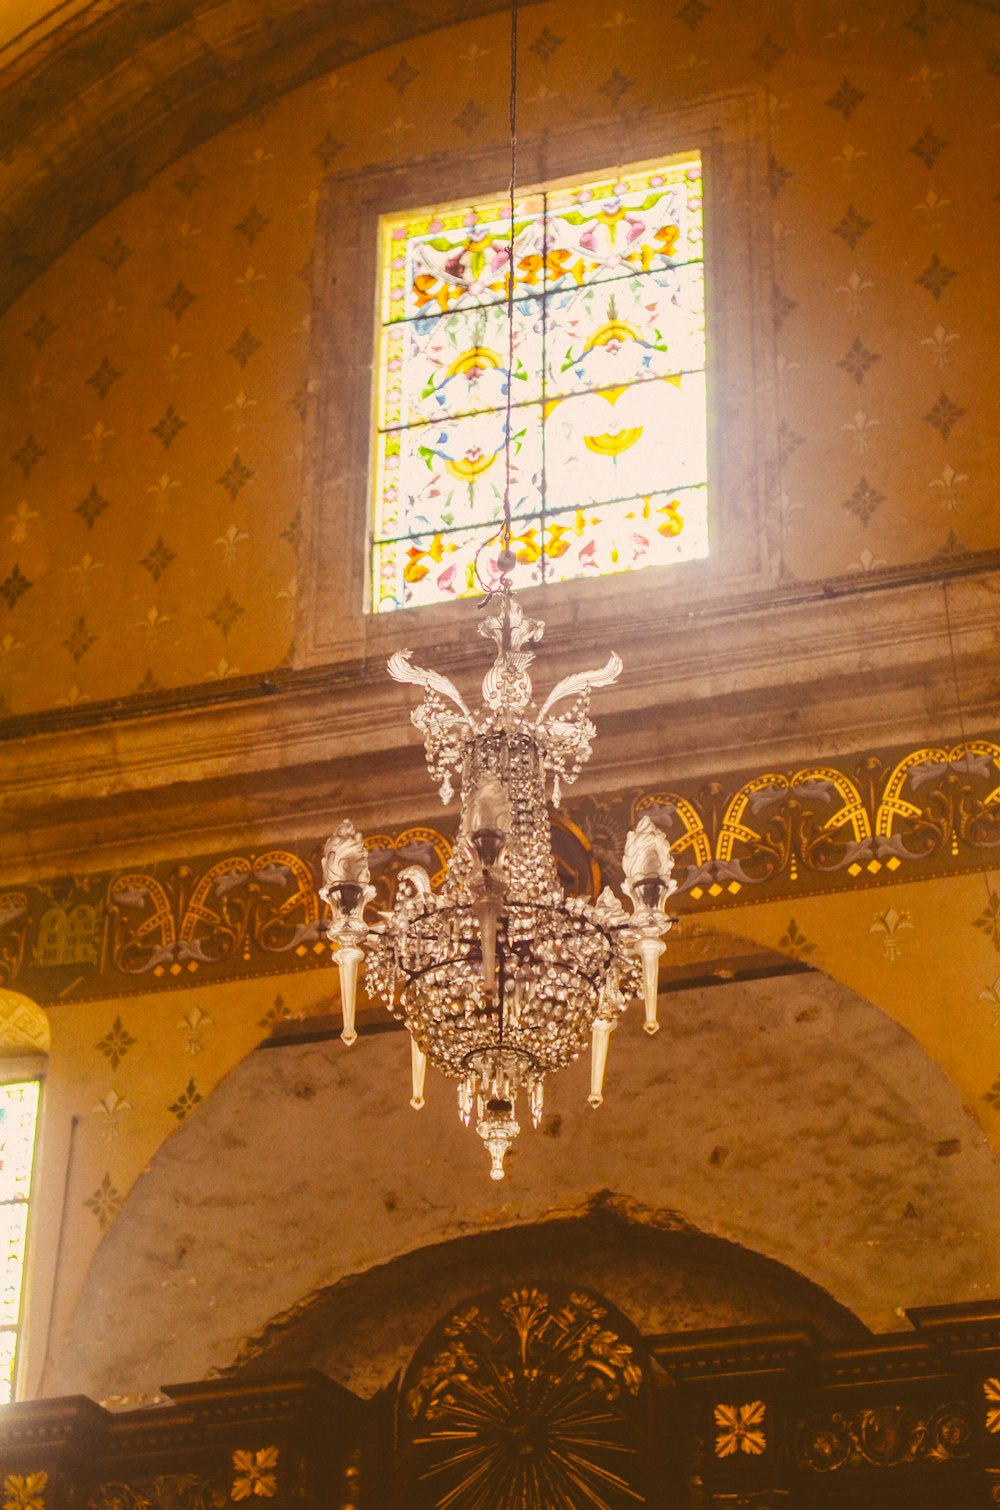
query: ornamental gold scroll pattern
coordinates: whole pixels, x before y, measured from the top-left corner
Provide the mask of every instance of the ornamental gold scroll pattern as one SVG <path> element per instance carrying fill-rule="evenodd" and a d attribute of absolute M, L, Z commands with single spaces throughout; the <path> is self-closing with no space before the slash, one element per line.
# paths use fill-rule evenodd
<path fill-rule="evenodd" d="M 735 790 L 718 781 L 708 781 L 697 790 L 646 792 L 633 803 L 633 820 L 646 813 L 668 834 L 677 863 L 678 894 L 700 904 L 732 902 L 748 889 L 779 881 L 792 888 L 810 877 L 869 883 L 884 872 L 889 876 L 915 863 L 958 858 L 964 848 L 1000 846 L 1000 744 L 981 737 L 939 747 L 922 747 L 888 760 L 876 755 L 861 756 L 849 771 L 825 762 L 790 772 L 762 772 L 747 779 Z"/>
<path fill-rule="evenodd" d="M 431 1510 L 559 1510 L 586 1505 L 592 1510 L 621 1510 L 650 1502 L 649 1437 L 649 1366 L 641 1339 L 628 1322 L 598 1295 L 575 1288 L 551 1286 L 499 1289 L 473 1299 L 439 1323 L 416 1354 L 400 1388 L 398 1476 L 407 1510 Z"/>
<path fill-rule="evenodd" d="M 163 1475 L 129 1481 L 107 1481 L 94 1490 L 87 1501 L 86 1510 L 223 1510 L 229 1501 L 227 1476 L 223 1474 L 206 1477 L 191 1473 Z"/>
<path fill-rule="evenodd" d="M 786 770 L 746 771 L 646 790 L 574 797 L 553 819 L 553 843 L 562 884 L 568 893 L 593 896 L 621 880 L 620 856 L 626 833 L 645 815 L 667 834 L 675 857 L 679 911 L 700 911 L 764 900 L 874 887 L 888 882 L 981 871 L 983 852 L 1000 846 L 1000 744 L 979 736 L 952 744 L 883 750 Z M 0 895 L 0 982 L 40 1001 L 94 999 L 252 975 L 325 967 L 330 959 L 317 893 L 320 842 L 313 839 L 288 849 L 206 856 L 75 877 L 66 895 L 51 884 L 26 886 Z M 382 899 L 391 898 L 398 869 L 420 863 L 434 877 L 445 867 L 451 846 L 447 831 L 426 824 L 372 835 L 367 841 L 373 881 Z M 86 908 L 95 928 L 84 927 Z"/>
<path fill-rule="evenodd" d="M 108 899 L 108 939 L 112 969 L 127 975 L 178 976 L 231 959 L 249 959 L 252 952 L 274 954 L 325 952 L 314 875 L 308 863 L 297 854 L 282 850 L 252 856 L 227 856 L 200 871 L 182 863 L 163 876 L 138 871 L 117 876 L 110 883 Z"/>
<path fill-rule="evenodd" d="M 966 1402 L 949 1402 L 932 1410 L 906 1405 L 882 1405 L 812 1417 L 797 1426 L 795 1456 L 800 1466 L 821 1474 L 856 1468 L 895 1468 L 905 1464 L 956 1461 L 970 1458 L 975 1428 L 974 1412 Z"/>

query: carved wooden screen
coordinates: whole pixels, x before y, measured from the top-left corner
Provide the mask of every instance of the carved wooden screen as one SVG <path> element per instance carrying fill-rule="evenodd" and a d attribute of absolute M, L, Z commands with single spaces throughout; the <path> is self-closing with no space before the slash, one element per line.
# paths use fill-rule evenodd
<path fill-rule="evenodd" d="M 461 1306 L 436 1325 L 415 1356 L 400 1388 L 397 1421 L 396 1510 L 567 1510 L 623 1510 L 653 1503 L 649 1356 L 636 1330 L 603 1297 L 579 1288 L 551 1286 L 493 1290 Z"/>

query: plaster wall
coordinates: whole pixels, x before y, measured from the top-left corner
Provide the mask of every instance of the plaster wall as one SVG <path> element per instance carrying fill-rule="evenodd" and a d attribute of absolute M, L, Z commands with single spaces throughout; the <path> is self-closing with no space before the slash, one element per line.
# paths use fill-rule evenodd
<path fill-rule="evenodd" d="M 13 715 L 196 683 L 224 682 L 300 661 L 293 614 L 302 572 L 295 555 L 303 500 L 302 418 L 308 401 L 310 321 L 323 317 L 310 285 L 317 205 L 322 175 L 498 145 L 506 132 L 506 18 L 487 15 L 364 57 L 300 89 L 206 142 L 119 205 L 41 276 L 0 321 L 0 483 L 2 487 L 0 697 Z M 763 355 L 781 388 L 779 447 L 786 465 L 771 505 L 780 521 L 784 579 L 816 579 L 934 561 L 1000 545 L 997 511 L 987 483 L 996 455 L 996 313 L 991 273 L 996 204 L 987 162 L 996 107 L 996 15 L 953 0 L 930 15 L 907 0 L 879 4 L 684 5 L 678 10 L 645 0 L 612 14 L 591 0 L 546 0 L 523 11 L 521 130 L 535 136 L 561 121 L 594 120 L 609 157 L 627 162 L 633 125 L 645 112 L 737 90 L 757 90 L 767 101 L 776 350 Z"/>
<path fill-rule="evenodd" d="M 668 1027 L 652 1042 L 628 1022 L 613 1041 L 605 1106 L 596 1114 L 586 1105 L 587 1067 L 581 1062 L 554 1084 L 544 1133 L 523 1135 L 504 1184 L 491 1183 L 477 1138 L 457 1125 L 452 1088 L 434 1079 L 419 1117 L 407 1108 L 408 1054 L 401 1033 L 377 1034 L 348 1052 L 337 1040 L 252 1053 L 188 1118 L 138 1179 L 93 1262 L 68 1332 L 45 1373 L 43 1390 L 141 1398 L 163 1383 L 231 1365 L 269 1321 L 328 1289 L 432 1244 L 582 1214 L 612 1193 L 611 1208 L 655 1229 L 706 1234 L 788 1267 L 877 1331 L 899 1327 L 899 1307 L 991 1294 L 1000 1253 L 1000 1217 L 994 1156 L 952 1087 L 904 1030 L 868 1003 L 818 974 L 681 992 L 670 1000 Z M 705 1324 L 725 1308 L 720 1293 L 681 1265 L 653 1291 L 640 1244 L 617 1263 L 591 1255 L 592 1279 L 649 1332 Z M 435 1290 L 429 1287 L 417 1321 L 373 1330 L 370 1367 L 355 1337 L 345 1375 L 356 1387 L 374 1388 L 395 1369 L 416 1325 L 434 1319 Z M 742 1291 L 751 1320 L 773 1312 L 775 1291 L 760 1283 Z M 334 1343 L 324 1365 L 337 1373 Z"/>

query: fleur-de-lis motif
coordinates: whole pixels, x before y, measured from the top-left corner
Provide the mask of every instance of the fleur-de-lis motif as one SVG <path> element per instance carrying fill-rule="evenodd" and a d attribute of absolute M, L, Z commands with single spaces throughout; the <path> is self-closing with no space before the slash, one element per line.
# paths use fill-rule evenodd
<path fill-rule="evenodd" d="M 876 557 L 869 547 L 865 547 L 860 553 L 859 559 L 849 565 L 848 570 L 852 572 L 858 571 L 866 573 L 879 569 L 887 565 L 886 559 Z"/>
<path fill-rule="evenodd" d="M 202 233 L 201 228 L 193 225 L 187 221 L 182 221 L 176 227 L 176 237 L 183 253 L 187 251 Z"/>
<path fill-rule="evenodd" d="M 842 432 L 850 435 L 856 451 L 860 454 L 865 453 L 874 437 L 873 431 L 880 426 L 880 421 L 867 415 L 864 410 L 858 408 L 849 422 L 841 426 Z"/>
<path fill-rule="evenodd" d="M 206 674 L 206 681 L 221 681 L 239 676 L 241 674 L 239 668 L 231 665 L 225 657 L 221 657 L 214 668 L 209 670 Z"/>
<path fill-rule="evenodd" d="M 38 511 L 32 509 L 26 500 L 21 500 L 14 511 L 6 515 L 6 521 L 12 525 L 10 538 L 12 542 L 21 543 L 27 539 L 31 521 L 40 517 Z"/>
<path fill-rule="evenodd" d="M 127 1099 L 120 1097 L 113 1088 L 93 1107 L 93 1112 L 103 1118 L 102 1129 L 103 1136 L 109 1141 L 116 1140 L 120 1135 L 122 1118 L 132 1110 L 132 1105 Z"/>
<path fill-rule="evenodd" d="M 175 1025 L 186 1034 L 186 1050 L 190 1055 L 195 1055 L 203 1051 L 204 1047 L 203 1035 L 206 1029 L 214 1024 L 210 1016 L 196 1005 Z"/>
<path fill-rule="evenodd" d="M 636 24 L 636 18 L 628 15 L 625 11 L 619 9 L 606 21 L 603 24 L 604 29 L 615 30 L 621 33 L 625 27 Z"/>
<path fill-rule="evenodd" d="M 996 1028 L 1000 1027 L 1000 974 L 994 980 L 992 984 L 978 994 L 978 1000 L 992 1008 L 991 1017 L 991 1027 Z"/>
<path fill-rule="evenodd" d="M 935 367 L 943 367 L 948 365 L 951 359 L 951 347 L 959 338 L 958 334 L 946 330 L 944 326 L 939 324 L 929 337 L 923 338 L 920 344 L 931 349 Z"/>
<path fill-rule="evenodd" d="M 890 962 L 899 959 L 901 949 L 900 942 L 896 936 L 902 931 L 914 929 L 914 924 L 908 909 L 898 913 L 891 905 L 884 913 L 876 914 L 869 930 L 869 934 L 882 934 L 883 957 Z"/>
<path fill-rule="evenodd" d="M 241 297 L 245 300 L 251 299 L 254 295 L 260 282 L 265 281 L 266 275 L 254 269 L 252 265 L 248 265 L 243 273 L 235 278 L 234 283 L 241 293 Z"/>
<path fill-rule="evenodd" d="M 257 145 L 248 158 L 243 159 L 243 164 L 252 168 L 255 174 L 259 172 L 266 163 L 274 160 L 274 154 L 268 151 L 261 145 Z"/>
<path fill-rule="evenodd" d="M 321 92 L 328 94 L 333 100 L 339 100 L 340 95 L 350 87 L 349 80 L 334 72 L 320 87 Z"/>
<path fill-rule="evenodd" d="M 231 415 L 231 425 L 234 433 L 241 433 L 247 428 L 253 417 L 250 411 L 257 406 L 257 401 L 249 398 L 244 391 L 240 390 L 233 400 L 225 405 L 225 411 Z"/>
<path fill-rule="evenodd" d="M 75 587 L 82 601 L 87 598 L 93 584 L 92 580 L 95 573 L 103 569 L 103 563 L 99 562 L 88 552 L 83 555 L 79 562 L 70 566 L 69 571 L 76 577 Z"/>
<path fill-rule="evenodd" d="M 778 122 L 782 114 L 791 108 L 790 103 L 781 99 L 773 93 L 769 93 L 767 100 L 768 111 L 770 120 L 774 123 Z"/>
<path fill-rule="evenodd" d="M 834 30 L 825 34 L 825 39 L 840 42 L 845 45 L 849 45 L 853 38 L 858 35 L 859 28 L 850 24 L 846 19 L 841 19 Z"/>
<path fill-rule="evenodd" d="M 936 81 L 944 77 L 940 70 L 934 70 L 926 61 L 914 73 L 909 76 L 907 81 L 917 86 L 921 97 L 930 99 L 933 94 L 933 87 Z"/>
<path fill-rule="evenodd" d="M 165 512 L 169 507 L 173 493 L 180 488 L 181 484 L 178 480 L 165 473 L 158 478 L 156 482 L 147 488 L 147 493 L 153 496 L 155 511 L 159 513 Z"/>
<path fill-rule="evenodd" d="M 864 294 L 873 289 L 875 285 L 871 280 L 863 279 L 858 271 L 853 271 L 845 283 L 837 287 L 836 292 L 847 295 L 847 307 L 850 314 L 857 314 L 861 312 Z"/>
<path fill-rule="evenodd" d="M 172 381 L 178 377 L 183 369 L 185 363 L 191 359 L 191 352 L 182 348 L 179 343 L 173 343 L 161 360 L 161 364 L 168 379 Z"/>
<path fill-rule="evenodd" d="M 853 182 L 859 173 L 862 160 L 868 157 L 868 152 L 847 142 L 840 153 L 834 156 L 831 160 L 840 166 L 845 180 L 849 184 Z"/>
<path fill-rule="evenodd" d="M 158 607 L 153 606 L 147 612 L 144 618 L 136 622 L 134 627 L 144 633 L 147 648 L 152 649 L 158 644 L 160 632 L 165 625 L 170 622 L 170 616 L 161 612 Z"/>
<path fill-rule="evenodd" d="M 227 568 L 233 566 L 238 558 L 239 546 L 250 538 L 248 533 L 240 530 L 235 523 L 231 523 L 227 528 L 224 534 L 216 539 L 215 544 L 221 548 L 223 563 Z"/>
<path fill-rule="evenodd" d="M 103 459 L 106 446 L 115 435 L 114 430 L 105 425 L 102 421 L 98 421 L 91 431 L 87 432 L 82 438 L 87 448 L 89 459 L 93 462 L 98 462 Z"/>
<path fill-rule="evenodd" d="M 951 201 L 945 198 L 941 198 L 931 189 L 926 195 L 924 199 L 914 206 L 914 213 L 926 217 L 925 223 L 928 229 L 935 231 L 939 231 L 944 210 L 951 205 Z"/>
<path fill-rule="evenodd" d="M 8 631 L 0 641 L 0 674 L 8 676 L 11 671 L 13 656 L 24 649 L 24 644 Z"/>
<path fill-rule="evenodd" d="M 52 385 L 50 381 L 44 378 L 41 372 L 35 371 L 21 389 L 25 395 L 32 411 L 38 410 Z"/>
<path fill-rule="evenodd" d="M 940 501 L 944 507 L 951 511 L 960 506 L 961 500 L 957 495 L 958 488 L 969 479 L 967 474 L 956 472 L 950 465 L 946 465 L 939 476 L 933 479 L 928 483 L 928 487 L 940 489 Z"/>
<path fill-rule="evenodd" d="M 679 62 L 674 65 L 676 70 L 694 74 L 699 70 L 708 67 L 708 59 L 699 55 L 695 52 L 690 52 Z"/>

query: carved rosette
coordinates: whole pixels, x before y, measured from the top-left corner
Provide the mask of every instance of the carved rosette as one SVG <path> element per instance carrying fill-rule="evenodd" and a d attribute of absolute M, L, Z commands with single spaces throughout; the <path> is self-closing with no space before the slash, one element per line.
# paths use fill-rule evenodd
<path fill-rule="evenodd" d="M 3 1510 L 46 1510 L 46 1497 L 49 1486 L 49 1474 L 45 1469 L 23 1474 L 12 1473 L 5 1476 L 2 1483 L 3 1503 Z"/>

